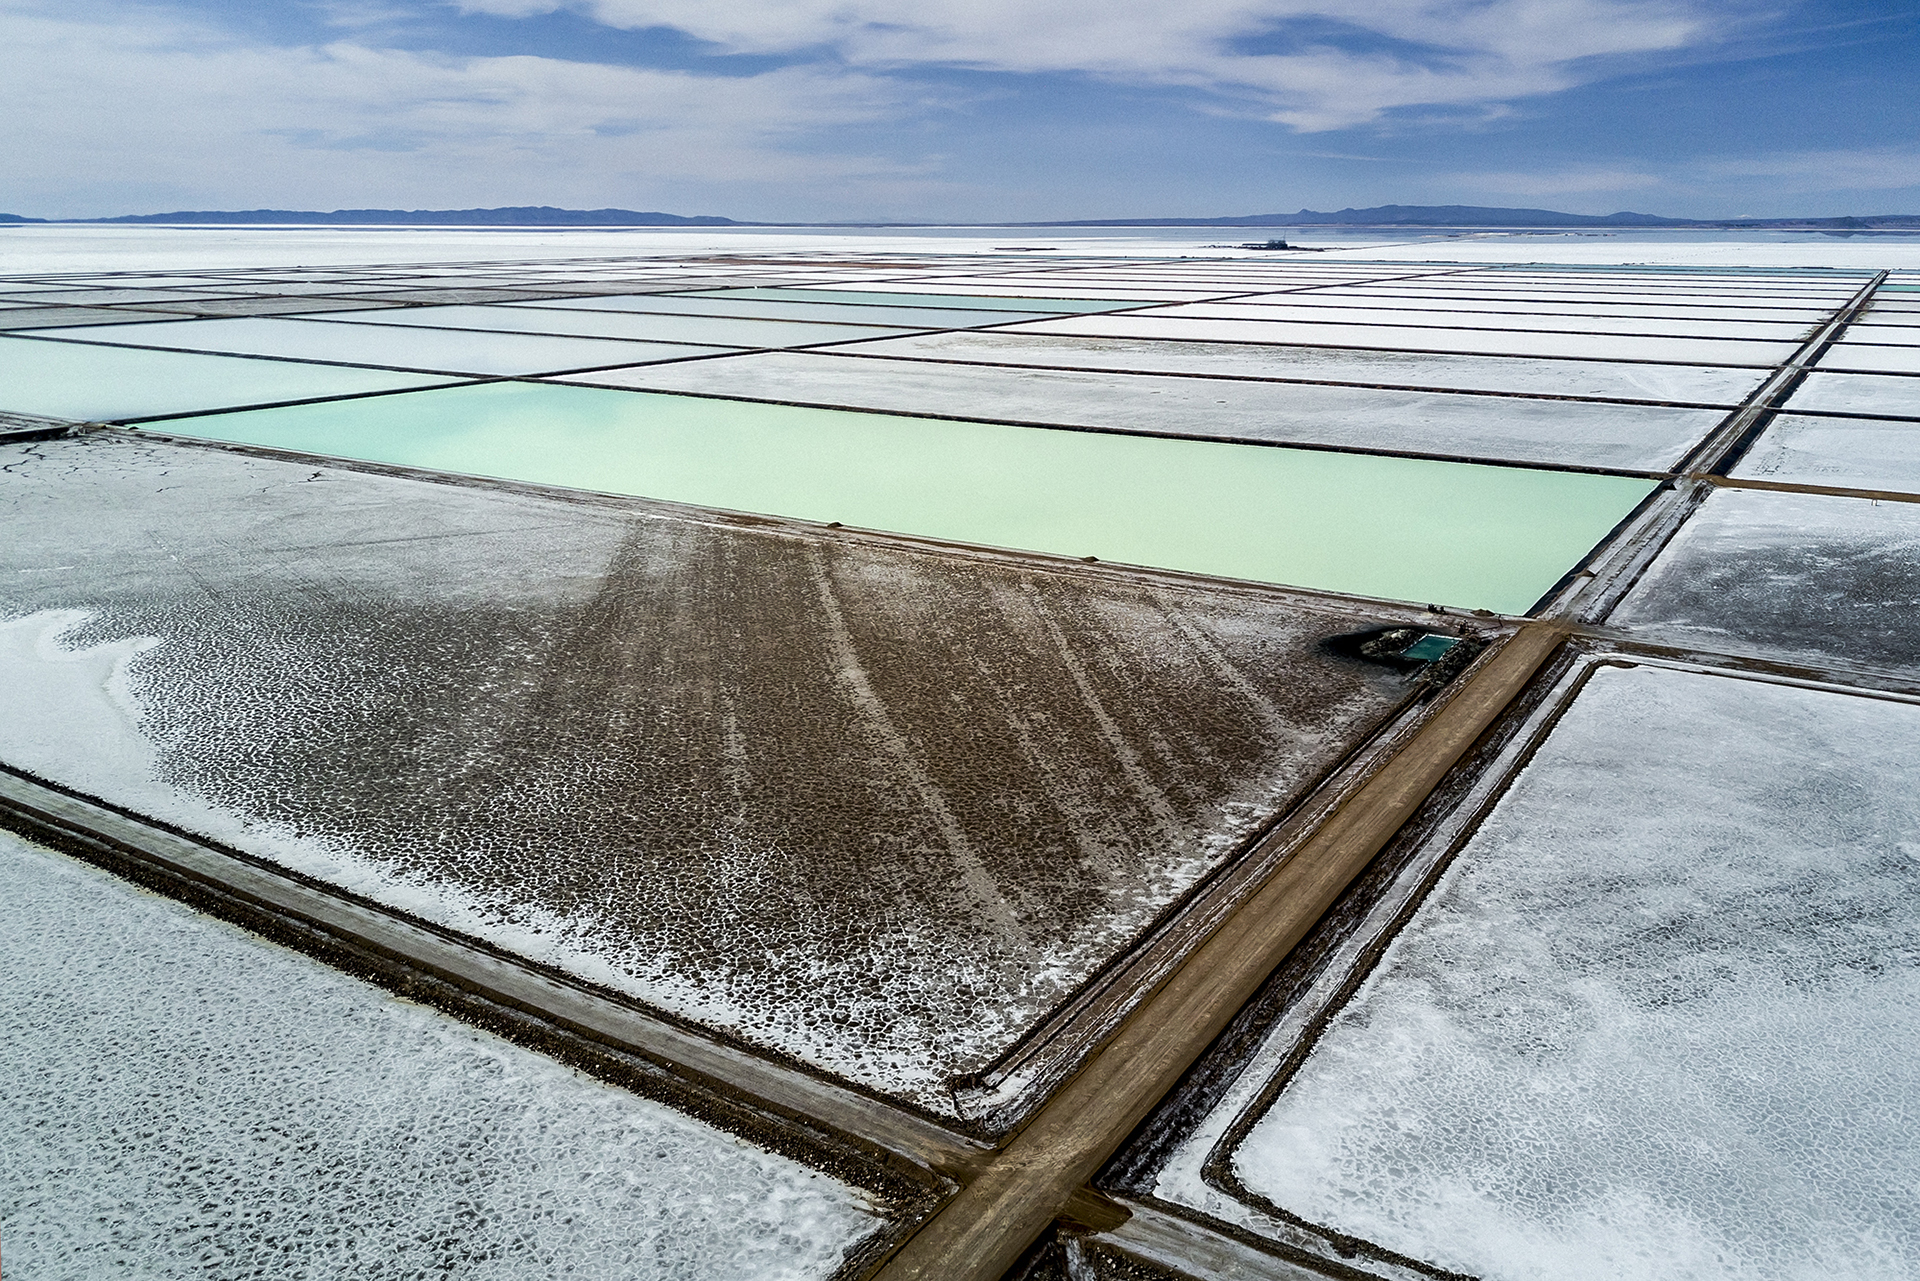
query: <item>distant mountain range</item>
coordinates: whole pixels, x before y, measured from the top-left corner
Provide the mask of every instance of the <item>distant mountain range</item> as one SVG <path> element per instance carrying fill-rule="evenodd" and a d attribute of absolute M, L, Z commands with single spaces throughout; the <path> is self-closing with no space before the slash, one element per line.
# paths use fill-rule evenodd
<path fill-rule="evenodd" d="M 1902 214 L 1816 218 L 1686 219 L 1625 211 L 1602 216 L 1573 214 L 1549 210 L 1450 205 L 1432 206 L 1389 205 L 1369 208 L 1208 218 L 1095 219 L 961 224 L 907 223 L 786 223 L 744 222 L 717 216 L 690 216 L 619 209 L 574 210 L 545 206 L 452 210 L 349 209 L 330 212 L 262 209 L 243 211 L 181 211 L 91 219 L 46 220 L 0 213 L 0 223 L 68 222 L 98 224 L 268 224 L 388 226 L 524 226 L 531 227 L 774 226 L 895 227 L 944 225 L 990 227 L 1289 227 L 1344 226 L 1450 228 L 1627 228 L 1772 229 L 1841 231 L 1920 229 L 1920 215 Z"/>

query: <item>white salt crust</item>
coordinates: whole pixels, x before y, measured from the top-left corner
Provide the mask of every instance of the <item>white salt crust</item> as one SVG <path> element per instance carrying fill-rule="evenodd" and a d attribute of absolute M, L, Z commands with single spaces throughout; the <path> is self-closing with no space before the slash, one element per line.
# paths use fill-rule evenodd
<path fill-rule="evenodd" d="M 1912 1105 L 1920 1075 L 1920 731 L 1920 706 L 1657 668 L 1601 669 L 1233 1159 L 1243 1183 L 1288 1211 L 1430 1263 L 1488 1278 L 1564 1281 L 1636 1278 L 1854 1279 L 1920 1276 L 1920 1128 Z"/>
<path fill-rule="evenodd" d="M 1897 374 L 1815 372 L 1809 375 L 1785 406 L 1790 410 L 1853 413 L 1889 417 L 1920 417 L 1920 377 Z M 1828 354 L 1839 353 L 1839 358 L 1850 359 L 1858 354 L 1855 348 L 1849 346 L 1843 351 L 1837 347 Z"/>
<path fill-rule="evenodd" d="M 1774 419 L 1731 472 L 1736 477 L 1920 494 L 1920 422 L 1911 421 L 1783 415 Z"/>
<path fill-rule="evenodd" d="M 1914 644 L 1913 621 L 1920 608 L 1920 504 L 1858 497 L 1716 488 L 1679 531 L 1610 617 L 1609 623 L 1667 643 L 1818 665 L 1834 660 L 1896 671 L 1920 666 L 1920 648 Z M 1863 440 L 1847 445 L 1838 429 L 1824 435 L 1826 459 L 1853 464 L 1867 478 L 1884 477 L 1886 489 L 1898 488 L 1903 458 L 1890 447 L 1880 460 L 1866 456 L 1878 427 L 1868 419 L 1858 421 Z"/>
<path fill-rule="evenodd" d="M 1648 360 L 1721 365 L 1774 365 L 1790 356 L 1797 344 L 1787 341 L 1622 336 L 1587 332 L 1555 333 L 1428 328 L 1411 325 L 1338 325 L 1308 321 L 1190 319 L 1128 313 L 1031 322 L 997 331 L 1010 334 L 1213 341 L 1557 357 L 1565 356 L 1614 360 Z"/>
<path fill-rule="evenodd" d="M 266 1278 L 621 1278 L 786 1281 L 827 1276 L 883 1222 L 855 1188 L 376 988 L 84 865 L 0 831 L 0 932 L 0 1210 L 8 1275 L 47 1281 Z"/>

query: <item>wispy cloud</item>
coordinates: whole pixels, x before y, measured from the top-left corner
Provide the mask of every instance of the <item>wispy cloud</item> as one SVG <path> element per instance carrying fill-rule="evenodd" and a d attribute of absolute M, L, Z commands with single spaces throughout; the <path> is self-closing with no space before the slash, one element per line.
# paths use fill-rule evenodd
<path fill-rule="evenodd" d="M 538 191 L 546 199 L 603 203 L 612 192 L 637 201 L 662 190 L 864 179 L 892 182 L 913 178 L 917 166 L 894 159 L 833 151 L 820 140 L 836 128 L 873 121 L 901 109 L 903 90 L 874 74 L 797 66 L 746 76 L 723 77 L 525 56 L 458 58 L 375 47 L 347 38 L 316 46 L 285 47 L 249 42 L 212 26 L 151 10 L 93 8 L 82 18 L 54 5 L 0 1 L 9 66 L 0 94 L 10 125 L 9 159 L 0 186 L 34 204 L 68 192 L 175 189 L 242 200 L 324 204 L 341 192 L 388 193 L 392 201 L 512 202 Z"/>
<path fill-rule="evenodd" d="M 228 0 L 0 0 L 0 103 L 11 125 L 0 207 L 41 214 L 251 206 L 608 204 L 776 218 L 1118 216 L 1394 202 L 1522 203 L 1688 212 L 1804 204 L 1808 192 L 1894 192 L 1920 185 L 1920 151 L 1906 145 L 1766 153 L 1777 93 L 1702 160 L 1661 109 L 1619 112 L 1625 127 L 1596 149 L 1589 119 L 1556 113 L 1552 93 L 1645 67 L 1703 66 L 1757 30 L 1783 39 L 1779 0 L 1114 0 L 361 0 L 290 0 L 239 12 Z M 1631 100 L 1637 108 L 1680 91 L 1671 75 Z M 1864 145 L 1902 137 L 1886 127 L 1850 135 Z"/>
<path fill-rule="evenodd" d="M 777 0 L 456 0 L 463 10 L 518 17 L 570 8 L 616 28 L 673 28 L 729 53 L 828 53 L 850 66 L 879 70 L 932 66 L 1008 72 L 1075 72 L 1120 82 L 1190 88 L 1240 104 L 1245 110 L 1305 132 L 1363 125 L 1396 108 L 1478 105 L 1564 89 L 1592 77 L 1603 60 L 1676 50 L 1708 39 L 1727 24 L 1728 6 L 1707 7 L 1684 0 L 1197 0 L 1102 0 Z M 1258 51 L 1277 42 L 1284 52 Z"/>

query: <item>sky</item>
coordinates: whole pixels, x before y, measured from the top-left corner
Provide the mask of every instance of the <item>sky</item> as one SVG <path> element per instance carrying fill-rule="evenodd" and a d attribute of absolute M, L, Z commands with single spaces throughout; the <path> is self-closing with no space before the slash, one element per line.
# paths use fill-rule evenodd
<path fill-rule="evenodd" d="M 1920 5 L 1902 0 L 786 0 L 0 0 L 0 103 L 11 133 L 0 175 L 0 212 L 75 218 L 190 209 L 462 208 L 525 205 L 653 210 L 769 221 L 972 221 L 1239 215 L 1386 204 L 1468 204 L 1718 218 L 1920 212 Z"/>

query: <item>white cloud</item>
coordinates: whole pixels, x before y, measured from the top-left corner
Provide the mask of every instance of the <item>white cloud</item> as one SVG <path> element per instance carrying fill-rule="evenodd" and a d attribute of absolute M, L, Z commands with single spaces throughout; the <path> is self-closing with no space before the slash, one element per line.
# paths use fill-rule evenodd
<path fill-rule="evenodd" d="M 323 44 L 273 45 L 150 0 L 0 0 L 0 103 L 11 125 L 0 208 L 51 216 L 248 205 L 454 207 L 530 202 L 726 213 L 735 217 L 1010 216 L 1214 211 L 1216 201 L 1275 208 L 1358 198 L 1298 187 L 1286 163 L 1211 174 L 1202 193 L 1187 172 L 1130 172 L 1118 142 L 1098 161 L 1063 152 L 1056 163 L 998 166 L 992 158 L 1026 142 L 1020 123 L 981 112 L 983 150 L 969 150 L 969 116 L 951 110 L 1000 88 L 930 89 L 955 82 L 903 74 L 923 67 L 1077 76 L 1168 91 L 1202 112 L 1271 119 L 1304 131 L 1346 128 L 1384 115 L 1488 118 L 1510 101 L 1595 78 L 1630 58 L 1716 39 L 1748 0 L 1728 0 L 1704 18 L 1685 0 L 1114 0 L 1097 8 L 1085 0 L 701 0 L 324 0 L 333 38 Z M 1913 152 L 1854 151 L 1712 161 L 1682 173 L 1627 157 L 1528 173 L 1505 157 L 1479 162 L 1495 172 L 1437 175 L 1423 165 L 1419 191 L 1387 190 L 1379 198 L 1558 203 L 1574 196 L 1692 199 L 1701 187 L 1892 190 L 1920 181 Z M 415 43 L 433 28 L 419 19 L 434 6 L 446 21 L 455 8 L 525 17 L 568 7 L 618 27 L 672 26 L 724 52 L 775 56 L 784 69 L 730 76 L 544 57 L 457 57 L 385 47 L 403 28 Z M 1100 126 L 1117 138 L 1132 127 L 1118 116 Z"/>
<path fill-rule="evenodd" d="M 1711 18 L 1691 0 L 1304 0 L 802 0 L 455 0 L 465 11 L 517 16 L 573 8 L 613 27 L 671 27 L 730 52 L 766 54 L 827 50 L 854 66 L 882 69 L 929 65 L 998 71 L 1082 73 L 1121 82 L 1193 88 L 1242 102 L 1247 109 L 1305 132 L 1362 125 L 1397 107 L 1476 105 L 1565 89 L 1590 77 L 1592 60 L 1673 50 L 1702 41 L 1729 18 L 1726 4 Z M 1357 51 L 1322 36 L 1281 53 L 1252 52 L 1259 40 L 1304 21 L 1311 32 L 1337 23 L 1394 51 Z"/>
<path fill-rule="evenodd" d="M 9 124 L 9 156 L 0 178 L 8 203 L 48 213 L 101 211 L 49 208 L 48 202 L 111 199 L 114 192 L 189 193 L 198 204 L 214 199 L 329 208 L 342 192 L 367 193 L 368 203 L 473 205 L 491 203 L 662 203 L 687 190 L 771 188 L 788 181 L 914 182 L 915 166 L 886 159 L 818 151 L 818 136 L 899 110 L 901 90 L 872 74 L 799 66 L 750 76 L 719 77 L 534 57 L 455 58 L 372 47 L 351 40 L 293 48 L 257 44 L 156 11 L 89 7 L 90 18 L 26 0 L 0 0 L 0 36 L 9 64 L 0 95 Z"/>

